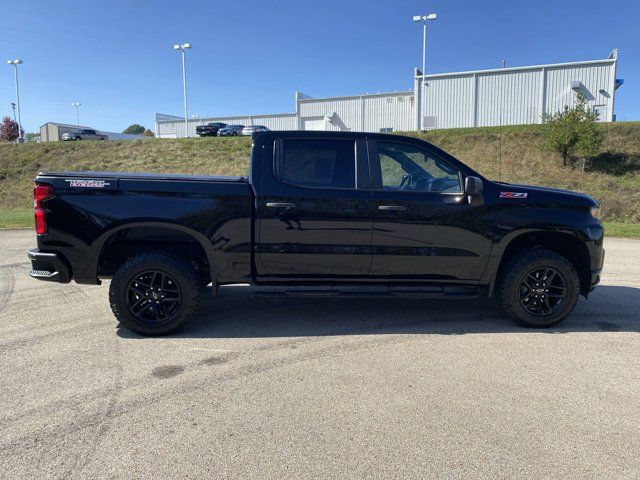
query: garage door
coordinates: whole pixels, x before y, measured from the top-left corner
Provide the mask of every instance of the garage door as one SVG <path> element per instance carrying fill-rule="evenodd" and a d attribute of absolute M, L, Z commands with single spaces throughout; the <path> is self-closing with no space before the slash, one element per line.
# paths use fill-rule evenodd
<path fill-rule="evenodd" d="M 326 130 L 326 122 L 324 117 L 315 117 L 311 118 L 307 118 L 303 119 L 303 130 L 309 130 L 322 131 Z"/>

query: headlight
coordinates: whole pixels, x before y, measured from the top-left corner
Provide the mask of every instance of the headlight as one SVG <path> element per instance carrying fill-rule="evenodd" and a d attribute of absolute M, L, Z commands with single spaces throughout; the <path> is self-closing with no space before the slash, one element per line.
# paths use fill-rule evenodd
<path fill-rule="evenodd" d="M 591 207 L 590 210 L 590 212 L 593 218 L 598 219 L 600 219 L 601 215 L 601 209 L 598 207 Z"/>

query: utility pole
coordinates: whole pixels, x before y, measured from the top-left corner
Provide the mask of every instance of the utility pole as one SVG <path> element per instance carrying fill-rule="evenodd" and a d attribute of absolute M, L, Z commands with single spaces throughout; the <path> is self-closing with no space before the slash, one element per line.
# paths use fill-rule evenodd
<path fill-rule="evenodd" d="M 75 102 L 71 105 L 74 106 L 76 110 L 77 127 L 78 126 L 80 126 L 79 117 L 79 108 L 82 104 L 79 102 Z"/>
<path fill-rule="evenodd" d="M 413 22 L 423 22 L 423 38 L 422 61 L 421 97 L 421 104 L 420 108 L 421 112 L 420 119 L 420 129 L 425 131 L 426 96 L 425 88 L 426 82 L 426 46 L 427 24 L 427 20 L 434 20 L 437 18 L 437 14 L 433 13 L 421 16 L 413 16 Z"/>
<path fill-rule="evenodd" d="M 184 108 L 185 133 L 185 137 L 189 137 L 188 126 L 188 118 L 187 95 L 186 72 L 185 57 L 185 53 L 186 49 L 191 49 L 192 45 L 189 43 L 182 44 L 176 44 L 173 46 L 174 50 L 180 50 L 181 54 L 182 64 L 183 90 Z"/>
<path fill-rule="evenodd" d="M 19 59 L 9 60 L 8 59 L 7 64 L 12 65 L 14 68 L 15 83 L 16 95 L 17 111 L 18 115 L 18 132 L 19 134 L 17 142 L 22 143 L 23 139 L 22 135 L 23 129 L 22 131 L 21 115 L 20 104 L 19 91 L 18 70 L 17 66 L 23 63 L 23 61 Z"/>

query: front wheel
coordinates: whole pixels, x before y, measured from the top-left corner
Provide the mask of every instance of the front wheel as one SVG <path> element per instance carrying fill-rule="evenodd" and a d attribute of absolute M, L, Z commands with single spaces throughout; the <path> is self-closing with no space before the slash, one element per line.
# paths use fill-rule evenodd
<path fill-rule="evenodd" d="M 575 307 L 580 291 L 580 283 L 578 275 L 574 266 L 567 258 L 555 252 L 543 249 L 535 249 L 518 255 L 511 258 L 501 271 L 498 281 L 496 296 L 499 305 L 505 314 L 520 324 L 527 327 L 540 328 L 550 327 L 564 320 Z"/>
<path fill-rule="evenodd" d="M 159 335 L 174 331 L 188 320 L 194 313 L 198 306 L 200 290 L 200 280 L 197 273 L 188 262 L 181 258 L 165 252 L 150 252 L 137 255 L 127 260 L 114 275 L 109 290 L 109 297 L 111 309 L 121 325 L 134 332 L 145 335 Z"/>

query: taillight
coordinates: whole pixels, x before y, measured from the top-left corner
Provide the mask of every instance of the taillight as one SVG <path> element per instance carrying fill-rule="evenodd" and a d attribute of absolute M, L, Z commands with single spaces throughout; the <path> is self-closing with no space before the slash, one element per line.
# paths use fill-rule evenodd
<path fill-rule="evenodd" d="M 46 214 L 42 206 L 42 201 L 47 199 L 53 197 L 54 191 L 53 187 L 49 185 L 34 185 L 34 205 L 35 227 L 37 234 L 47 234 L 47 227 Z"/>

